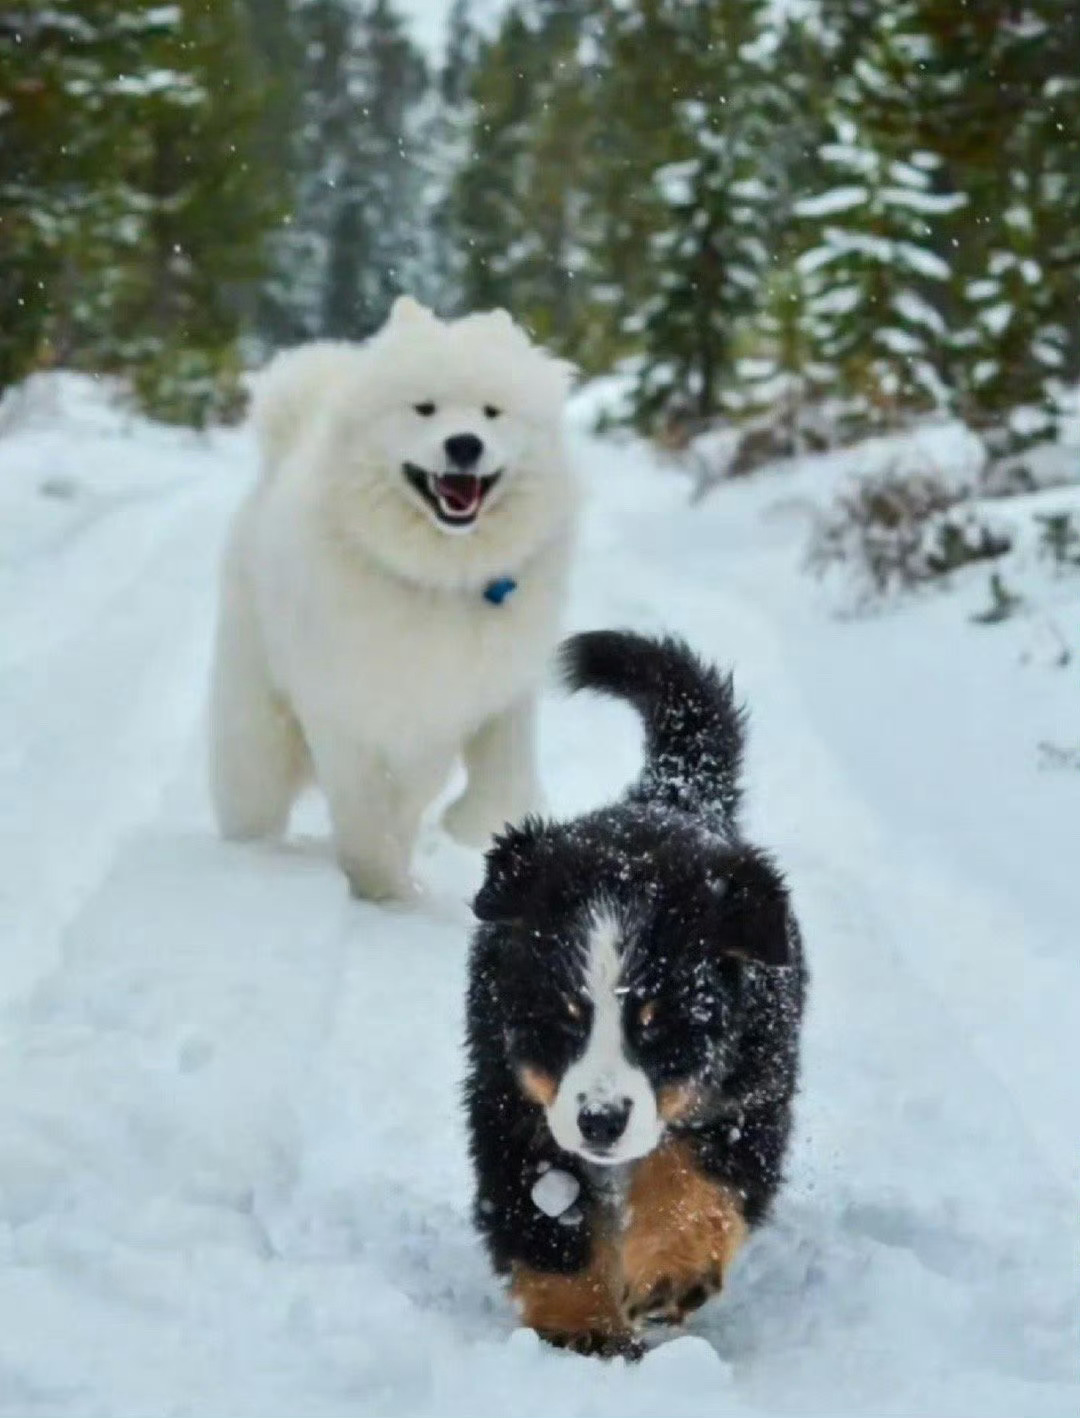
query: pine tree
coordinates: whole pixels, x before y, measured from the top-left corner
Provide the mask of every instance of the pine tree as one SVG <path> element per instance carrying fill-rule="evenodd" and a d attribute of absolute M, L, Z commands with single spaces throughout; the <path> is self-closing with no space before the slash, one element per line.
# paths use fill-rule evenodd
<path fill-rule="evenodd" d="M 809 248 L 799 260 L 800 274 L 818 286 L 819 356 L 837 371 L 838 391 L 855 397 L 860 418 L 868 425 L 891 425 L 915 412 L 951 406 L 947 379 L 952 238 L 958 213 L 967 206 L 966 195 L 953 189 L 941 153 L 913 141 L 912 114 L 935 100 L 931 42 L 920 25 L 914 0 L 900 0 L 881 9 L 849 73 L 837 80 L 830 106 L 831 139 L 821 150 L 826 169 L 822 190 L 800 202 L 796 210 L 807 226 Z"/>
<path fill-rule="evenodd" d="M 665 199 L 666 184 L 655 181 L 655 173 L 687 158 L 685 126 L 672 122 L 676 97 L 692 93 L 697 83 L 700 58 L 693 45 L 677 42 L 684 8 L 669 0 L 605 0 L 594 28 L 595 118 L 595 158 L 588 178 L 585 238 L 594 300 L 594 318 L 602 325 L 595 338 L 599 353 L 611 361 L 640 354 L 642 309 L 655 293 L 656 270 L 642 256 L 653 238 L 671 218 Z"/>
<path fill-rule="evenodd" d="M 636 418 L 647 426 L 673 419 L 705 422 L 720 412 L 734 371 L 734 330 L 753 312 L 770 255 L 765 240 L 775 177 L 761 166 L 760 155 L 771 136 L 771 118 L 763 99 L 768 79 L 760 45 L 764 32 L 765 6 L 734 0 L 696 9 L 671 6 L 668 20 L 674 52 L 682 57 L 688 82 L 676 92 L 670 118 L 677 136 L 678 160 L 664 164 L 653 174 L 653 196 L 667 214 L 647 245 L 646 258 L 653 286 L 640 314 L 642 354 L 634 401 Z M 634 315 L 627 324 L 631 333 L 639 323 Z"/>
<path fill-rule="evenodd" d="M 276 223 L 288 223 L 292 211 L 298 175 L 302 169 L 305 66 L 294 0 L 240 0 L 247 15 L 253 61 L 263 98 L 255 138 L 259 160 L 276 200 Z M 292 270 L 286 278 L 279 262 L 289 243 L 278 224 L 264 242 L 265 270 L 255 295 L 248 338 L 250 351 L 262 360 L 276 346 L 296 337 L 290 306 L 296 281 L 303 283 L 302 271 Z"/>
<path fill-rule="evenodd" d="M 422 255 L 420 202 L 423 189 L 421 109 L 427 86 L 426 68 L 390 0 L 296 0 L 295 21 L 301 58 L 301 113 L 294 197 L 289 219 L 275 240 L 274 277 L 268 292 L 272 326 L 290 341 L 322 335 L 362 339 L 382 323 L 396 294 L 411 287 Z"/>
<path fill-rule="evenodd" d="M 40 361 L 48 316 L 47 294 L 60 263 L 62 214 L 55 193 L 59 148 L 55 138 L 64 97 L 61 60 L 67 22 L 60 16 L 47 26 L 27 3 L 0 13 L 0 391 Z"/>
<path fill-rule="evenodd" d="M 473 77 L 472 98 L 474 117 L 469 143 L 472 158 L 455 182 L 451 202 L 452 225 L 462 257 L 462 297 L 468 307 L 509 307 L 540 338 L 571 354 L 586 341 L 588 299 L 577 278 L 585 263 L 583 240 L 584 192 L 592 131 L 588 76 L 582 58 L 582 32 L 595 8 L 595 0 L 533 0 L 509 8 L 494 39 L 482 47 Z"/>
<path fill-rule="evenodd" d="M 471 162 L 470 139 L 476 114 L 471 94 L 481 49 L 480 35 L 473 21 L 473 0 L 454 0 L 448 20 L 445 54 L 429 96 L 426 118 L 421 122 L 423 188 L 420 199 L 422 210 L 429 215 L 417 277 L 418 295 L 447 314 L 462 313 L 468 308 L 464 292 L 465 262 L 455 221 L 455 185 L 461 172 Z"/>
<path fill-rule="evenodd" d="M 420 258 L 420 224 L 424 217 L 417 211 L 421 179 L 412 124 L 427 82 L 423 60 L 408 38 L 399 15 L 386 0 L 375 0 L 357 15 L 352 37 L 353 51 L 350 80 L 353 93 L 363 95 L 360 114 L 351 141 L 345 145 L 343 170 L 337 186 L 338 201 L 330 234 L 330 257 L 322 327 L 328 334 L 354 337 L 368 335 L 384 321 L 396 296 L 414 285 L 413 276 Z"/>
<path fill-rule="evenodd" d="M 1056 391 L 1080 374 L 1080 340 L 1074 314 L 1080 291 L 1080 214 L 1075 177 L 1080 156 L 1080 7 L 1072 0 L 990 0 L 976 5 L 940 0 L 907 0 L 878 10 L 871 26 L 848 5 L 822 0 L 826 30 L 838 61 L 831 106 L 835 141 L 825 149 L 832 181 L 800 208 L 816 237 L 801 266 L 833 308 L 819 351 L 838 368 L 837 389 L 857 392 L 864 419 L 879 423 L 931 408 L 950 408 L 983 434 L 993 458 L 1011 455 L 1054 432 Z"/>
<path fill-rule="evenodd" d="M 445 105 L 452 109 L 467 103 L 480 42 L 474 19 L 472 0 L 454 0 L 448 17 L 446 47 L 438 82 L 440 97 Z"/>
<path fill-rule="evenodd" d="M 248 146 L 258 94 L 246 64 L 246 33 L 232 1 L 210 9 L 194 0 L 164 6 L 151 0 L 72 0 L 63 8 L 29 9 L 16 17 L 17 50 L 5 52 L 17 101 L 0 116 L 5 129 L 2 205 L 17 257 L 14 280 L 34 295 L 15 309 L 16 342 L 6 348 L 7 377 L 16 377 L 35 363 L 59 362 L 134 375 L 143 401 L 167 416 L 201 419 L 214 410 L 222 379 L 234 365 L 236 338 L 243 319 L 241 294 L 257 274 L 260 239 L 268 214 L 261 171 Z"/>
<path fill-rule="evenodd" d="M 179 0 L 181 23 L 175 50 L 175 73 L 188 75 L 175 92 L 162 88 L 159 75 L 149 76 L 156 101 L 148 105 L 140 183 L 147 199 L 143 249 L 119 295 L 118 320 L 138 333 L 123 349 L 124 365 L 135 368 L 135 381 L 146 406 L 160 416 L 200 422 L 217 411 L 227 411 L 240 400 L 235 381 L 240 365 L 236 341 L 253 314 L 256 283 L 264 270 L 263 237 L 275 213 L 276 194 L 269 174 L 259 161 L 257 137 L 263 98 L 254 72 L 246 18 L 234 0 L 208 7 L 199 0 Z"/>
<path fill-rule="evenodd" d="M 766 461 L 824 447 L 842 436 L 841 410 L 836 404 L 838 369 L 822 352 L 827 343 L 831 327 L 831 312 L 827 288 L 817 273 L 802 271 L 797 260 L 781 261 L 762 285 L 752 320 L 740 345 L 733 386 L 725 398 L 725 408 L 757 436 L 753 462 Z M 742 448 L 738 462 L 748 466 Z"/>
<path fill-rule="evenodd" d="M 808 235 L 796 213 L 800 198 L 824 181 L 820 151 L 828 136 L 825 109 L 834 54 L 825 46 L 819 24 L 792 17 L 766 37 L 770 72 L 786 75 L 784 84 L 761 84 L 763 130 L 757 160 L 770 192 L 761 230 L 768 257 L 752 315 L 739 336 L 735 378 L 725 397 L 726 408 L 739 420 L 750 425 L 758 457 L 775 458 L 801 451 L 810 444 L 820 446 L 831 433 L 823 405 L 836 388 L 837 370 L 821 353 L 829 331 L 827 285 L 823 276 L 799 268 Z M 752 441 L 748 435 L 739 451 L 741 462 Z"/>
<path fill-rule="evenodd" d="M 95 317 L 106 342 L 112 329 L 113 273 L 143 236 L 145 196 L 137 182 L 149 82 L 155 73 L 168 73 L 168 53 L 178 37 L 179 15 L 173 8 L 134 3 L 119 12 L 104 0 L 74 0 L 63 9 L 21 5 L 0 18 L 0 215 L 4 244 L 3 377 L 16 378 L 30 366 L 78 356 L 81 327 Z"/>
<path fill-rule="evenodd" d="M 528 200 L 525 211 L 526 227 L 513 269 L 507 272 L 519 294 L 521 312 L 538 338 L 588 362 L 591 354 L 590 303 L 586 250 L 587 194 L 592 170 L 594 130 L 591 98 L 592 78 L 586 45 L 593 0 L 536 0 L 541 76 L 537 91 L 537 112 L 524 185 Z"/>
<path fill-rule="evenodd" d="M 920 19 L 935 43 L 932 58 L 940 102 L 913 115 L 920 141 L 933 143 L 968 200 L 954 261 L 957 273 L 952 320 L 956 331 L 950 372 L 961 414 L 984 434 L 993 456 L 1011 456 L 1054 433 L 1057 389 L 1080 376 L 1076 310 L 1080 295 L 1080 76 L 1080 7 L 1075 0 L 987 0 L 978 6 L 953 6 L 942 0 L 919 0 Z"/>

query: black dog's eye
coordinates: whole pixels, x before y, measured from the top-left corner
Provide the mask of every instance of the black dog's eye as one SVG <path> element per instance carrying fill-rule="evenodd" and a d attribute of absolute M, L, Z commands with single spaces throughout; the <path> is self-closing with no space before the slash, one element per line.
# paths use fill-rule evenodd
<path fill-rule="evenodd" d="M 424 401 L 413 405 L 415 412 L 424 417 L 431 417 L 436 411 L 436 406 L 434 402 L 428 401 Z"/>
<path fill-rule="evenodd" d="M 503 411 L 494 405 L 485 405 L 483 409 L 485 416 L 489 419 L 494 419 L 500 416 Z"/>
<path fill-rule="evenodd" d="M 582 1015 L 582 1008 L 579 1002 L 573 999 L 566 999 L 566 1008 L 570 1018 L 576 1021 L 581 1019 Z"/>

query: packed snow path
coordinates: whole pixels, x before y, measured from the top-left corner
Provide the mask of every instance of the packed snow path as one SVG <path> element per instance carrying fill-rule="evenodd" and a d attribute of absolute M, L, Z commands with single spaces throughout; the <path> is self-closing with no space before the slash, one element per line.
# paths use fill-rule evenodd
<path fill-rule="evenodd" d="M 115 420 L 75 385 L 63 408 L 0 437 L 0 1415 L 38 1415 L 471 1415 L 835 1414 L 1071 1418 L 1079 1406 L 1076 1143 L 1079 1136 L 1076 781 L 1034 770 L 1035 740 L 1066 731 L 1073 708 L 1055 681 L 1018 670 L 1007 639 L 978 639 L 946 600 L 866 622 L 832 620 L 798 568 L 798 501 L 828 467 L 764 477 L 689 509 L 684 484 L 631 449 L 581 441 L 592 497 L 571 622 L 672 628 L 727 665 L 752 707 L 749 803 L 753 826 L 788 868 L 814 971 L 797 1145 L 776 1221 L 747 1248 L 724 1297 L 635 1368 L 546 1351 L 515 1323 L 472 1233 L 459 1091 L 467 904 L 480 863 L 429 828 L 418 863 L 426 894 L 417 910 L 380 910 L 350 901 L 328 854 L 319 807 L 305 808 L 300 836 L 281 848 L 225 847 L 212 834 L 202 775 L 202 709 L 217 562 L 226 521 L 252 470 L 242 435 L 201 441 Z M 552 810 L 574 812 L 620 789 L 638 767 L 638 728 L 621 707 L 551 697 L 542 731 Z"/>

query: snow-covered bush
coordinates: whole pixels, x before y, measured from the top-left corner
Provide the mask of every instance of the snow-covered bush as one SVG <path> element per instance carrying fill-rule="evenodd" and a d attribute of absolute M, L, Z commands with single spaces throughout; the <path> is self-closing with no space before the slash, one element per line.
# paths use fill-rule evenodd
<path fill-rule="evenodd" d="M 912 472 L 895 468 L 864 478 L 843 493 L 816 526 L 808 554 L 808 568 L 820 575 L 839 564 L 854 572 L 864 600 L 926 584 L 974 562 L 994 560 L 1006 554 L 1013 545 L 1011 533 L 994 522 L 963 487 L 958 487 L 933 471 Z"/>

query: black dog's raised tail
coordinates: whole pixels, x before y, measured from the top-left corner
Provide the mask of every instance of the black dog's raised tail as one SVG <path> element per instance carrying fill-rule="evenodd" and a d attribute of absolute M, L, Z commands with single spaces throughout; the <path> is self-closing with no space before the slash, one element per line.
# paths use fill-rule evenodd
<path fill-rule="evenodd" d="M 685 642 L 675 638 L 651 638 L 627 631 L 592 631 L 573 636 L 561 646 L 560 658 L 564 681 L 572 691 L 587 689 L 627 700 L 641 716 L 646 730 L 646 767 L 631 797 L 664 802 L 683 810 L 718 816 L 724 829 L 733 830 L 741 794 L 740 780 L 744 742 L 744 714 L 736 704 L 732 680 L 698 658 Z"/>

